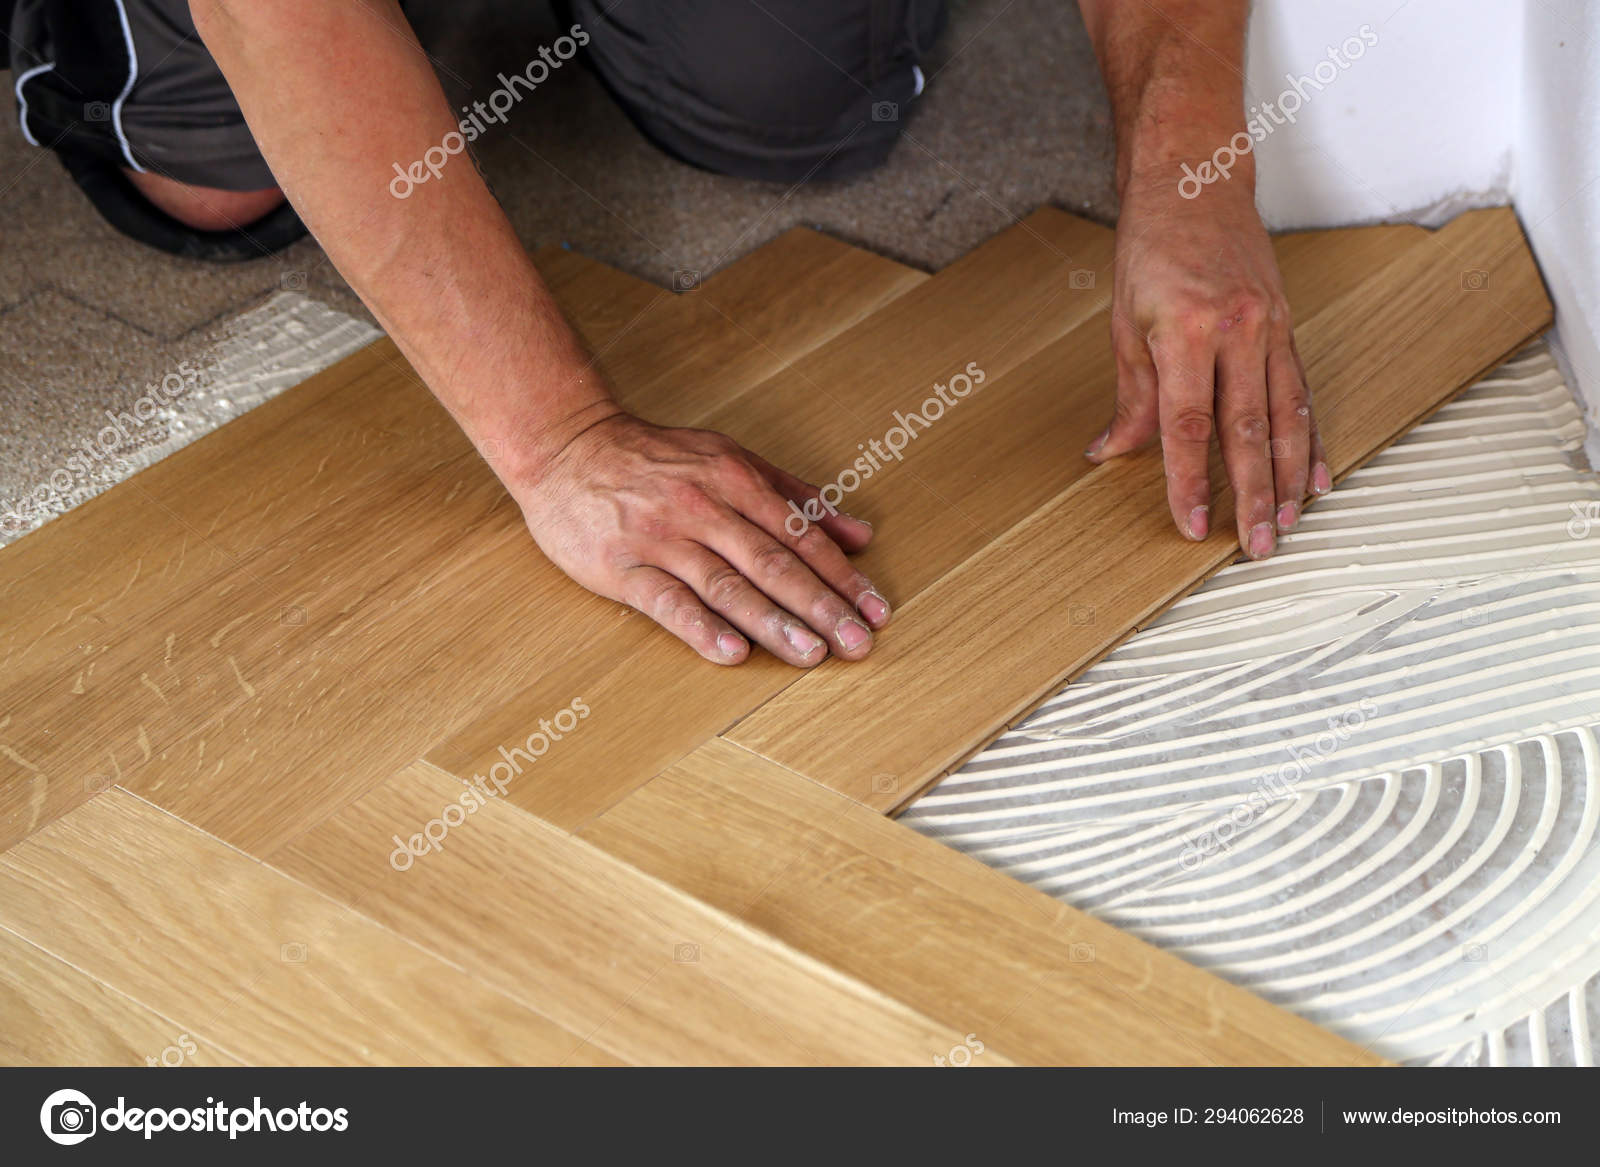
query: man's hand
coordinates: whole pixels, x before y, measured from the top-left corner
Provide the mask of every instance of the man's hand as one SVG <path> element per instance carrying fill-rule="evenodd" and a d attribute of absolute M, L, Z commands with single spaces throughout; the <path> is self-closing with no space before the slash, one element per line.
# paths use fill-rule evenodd
<path fill-rule="evenodd" d="M 332 5 L 313 0 L 191 0 L 196 25 L 228 81 L 274 174 L 318 240 L 430 388 L 480 449 L 500 451 L 491 460 L 548 558 L 582 585 L 644 611 L 713 662 L 731 664 L 747 658 L 751 639 L 793 665 L 815 665 L 830 654 L 859 660 L 889 617 L 888 603 L 844 557 L 871 538 L 867 523 L 833 514 L 795 536 L 788 499 L 803 505 L 818 492 L 717 433 L 655 427 L 621 412 L 470 160 L 462 159 L 401 197 L 392 187 L 396 167 L 438 148 L 460 125 L 395 0 Z"/>
<path fill-rule="evenodd" d="M 1214 430 L 1235 495 L 1239 542 L 1249 555 L 1258 559 L 1273 552 L 1276 532 L 1293 528 L 1308 489 L 1320 495 L 1331 487 L 1275 258 L 1248 187 L 1206 186 L 1194 200 L 1181 197 L 1170 166 L 1127 183 L 1118 226 L 1112 330 L 1118 373 L 1116 413 L 1107 431 L 1086 453 L 1096 462 L 1136 449 L 1159 432 L 1165 461 L 1169 505 L 1179 529 L 1195 540 L 1209 533 L 1210 485 L 1207 460 Z"/>
<path fill-rule="evenodd" d="M 1111 98 L 1117 138 L 1118 224 L 1112 330 L 1119 382 L 1112 425 L 1085 453 L 1096 461 L 1122 454 L 1161 434 L 1171 512 L 1180 532 L 1198 541 L 1210 531 L 1209 449 L 1215 432 L 1235 498 L 1239 543 L 1256 559 L 1272 553 L 1278 532 L 1294 527 L 1307 490 L 1320 494 L 1332 488 L 1275 256 L 1254 204 L 1254 141 L 1245 129 L 1242 68 L 1248 5 L 1244 0 L 1079 0 Z M 1225 146 L 1236 159 L 1227 174 L 1201 184 L 1192 199 L 1181 193 L 1180 181 Z"/>
<path fill-rule="evenodd" d="M 791 500 L 803 508 L 819 491 L 715 432 L 656 426 L 620 411 L 587 427 L 546 462 L 534 483 L 507 482 L 540 549 L 561 569 L 589 590 L 637 608 L 715 664 L 736 664 L 747 658 L 751 639 L 791 665 L 812 666 L 831 654 L 857 660 L 871 651 L 871 628 L 881 628 L 890 619 L 887 601 L 845 556 L 869 543 L 872 527 L 840 512 L 795 534 Z"/>

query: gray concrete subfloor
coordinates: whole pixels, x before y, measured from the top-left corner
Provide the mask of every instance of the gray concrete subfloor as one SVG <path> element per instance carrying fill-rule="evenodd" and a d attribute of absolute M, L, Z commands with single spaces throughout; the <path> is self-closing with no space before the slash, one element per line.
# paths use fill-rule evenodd
<path fill-rule="evenodd" d="M 1106 222 L 1114 218 L 1113 157 L 1108 105 L 1076 7 L 1051 0 L 955 0 L 949 27 L 927 63 L 928 88 L 905 117 L 905 135 L 884 168 L 856 180 L 789 187 L 710 175 L 673 161 L 645 142 L 588 71 L 564 68 L 540 89 L 539 98 L 478 142 L 480 164 L 525 245 L 561 244 L 663 285 L 677 268 L 713 272 L 800 223 L 927 270 L 937 270 L 1045 202 Z M 123 238 L 102 222 L 53 157 L 23 141 L 12 108 L 0 120 L 0 498 L 15 498 L 59 467 L 75 442 L 104 423 L 101 410 L 126 408 L 150 384 L 219 340 L 228 321 L 285 287 L 370 320 L 313 239 L 305 240 L 278 256 L 230 266 L 179 260 Z M 547 5 L 506 0 L 417 0 L 413 22 L 456 105 L 493 91 L 500 70 L 519 69 L 553 33 Z"/>

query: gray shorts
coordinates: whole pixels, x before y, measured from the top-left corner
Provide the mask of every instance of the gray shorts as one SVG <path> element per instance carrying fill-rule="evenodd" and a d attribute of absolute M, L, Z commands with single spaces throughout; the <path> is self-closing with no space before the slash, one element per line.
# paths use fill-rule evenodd
<path fill-rule="evenodd" d="M 589 36 L 583 57 L 646 137 L 677 158 L 716 172 L 776 181 L 842 178 L 881 163 L 897 139 L 900 118 L 923 82 L 918 63 L 945 23 L 945 0 L 766 0 L 759 6 L 739 0 L 554 0 L 563 30 L 578 23 Z M 11 64 L 22 131 L 32 144 L 162 174 L 182 182 L 231 190 L 256 190 L 276 184 L 221 73 L 194 30 L 186 0 L 14 0 L 9 29 Z M 537 45 L 512 50 L 508 71 L 535 57 Z"/>

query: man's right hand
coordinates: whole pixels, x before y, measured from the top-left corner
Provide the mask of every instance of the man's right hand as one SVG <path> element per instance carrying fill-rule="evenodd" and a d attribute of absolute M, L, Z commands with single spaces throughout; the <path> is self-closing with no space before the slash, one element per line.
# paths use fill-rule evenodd
<path fill-rule="evenodd" d="M 788 663 L 809 668 L 832 654 L 854 661 L 872 649 L 871 631 L 889 622 L 889 604 L 845 554 L 864 548 L 873 534 L 869 524 L 839 512 L 794 535 L 790 501 L 801 507 L 819 495 L 816 488 L 775 467 L 722 434 L 704 430 L 660 427 L 619 411 L 589 426 L 548 459 L 528 481 L 507 481 L 534 538 L 547 557 L 583 587 L 645 613 L 712 663 L 737 664 L 747 658 L 752 640 Z"/>
<path fill-rule="evenodd" d="M 845 557 L 870 541 L 870 526 L 842 515 L 826 515 L 797 536 L 789 530 L 791 500 L 803 507 L 818 492 L 717 433 L 657 427 L 620 412 L 470 159 L 456 158 L 437 176 L 400 198 L 390 187 L 395 168 L 443 143 L 459 122 L 395 0 L 333 6 L 312 0 L 193 0 L 195 24 L 225 75 L 274 174 L 318 240 L 416 371 L 476 443 L 521 452 L 492 460 L 541 548 L 555 564 L 585 588 L 643 611 L 712 662 L 731 665 L 747 658 L 752 640 L 788 663 L 809 667 L 832 655 L 859 660 L 890 616 L 887 603 Z"/>

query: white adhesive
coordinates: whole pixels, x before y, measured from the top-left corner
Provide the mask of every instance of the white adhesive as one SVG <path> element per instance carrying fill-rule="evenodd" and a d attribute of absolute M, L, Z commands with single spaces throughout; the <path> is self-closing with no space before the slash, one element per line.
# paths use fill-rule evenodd
<path fill-rule="evenodd" d="M 1537 343 L 1480 382 L 1317 503 L 1272 560 L 1231 565 L 916 802 L 902 821 L 1397 1060 L 1442 1064 L 1593 1064 L 1600 1009 L 1600 482 L 1580 461 L 1584 422 L 1546 347 Z"/>
<path fill-rule="evenodd" d="M 377 339 L 382 334 L 366 323 L 294 292 L 284 291 L 226 324 L 224 340 L 181 366 L 200 369 L 193 385 L 174 398 L 150 395 L 161 404 L 138 430 L 128 427 L 131 441 L 112 456 L 92 462 L 92 473 L 64 492 L 50 492 L 42 502 L 32 497 L 37 483 L 18 483 L 7 489 L 13 500 L 29 498 L 28 506 L 15 506 L 0 523 L 1 547 L 118 483 Z"/>

